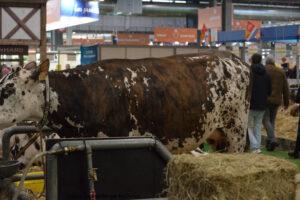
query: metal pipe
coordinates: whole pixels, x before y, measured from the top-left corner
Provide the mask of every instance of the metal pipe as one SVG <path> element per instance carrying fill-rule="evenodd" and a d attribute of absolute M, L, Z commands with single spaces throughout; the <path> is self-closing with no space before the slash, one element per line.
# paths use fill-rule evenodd
<path fill-rule="evenodd" d="M 10 127 L 3 130 L 2 145 L 2 152 L 3 156 L 2 159 L 5 160 L 9 160 L 9 158 L 10 140 L 13 135 L 22 134 L 28 134 L 32 133 L 39 132 L 38 128 L 34 126 L 12 126 L 14 127 Z M 42 128 L 42 132 L 48 133 L 51 132 L 51 129 L 47 127 Z"/>
<path fill-rule="evenodd" d="M 34 156 L 34 158 L 30 160 L 30 161 L 24 170 L 24 172 L 21 179 L 19 184 L 18 189 L 15 193 L 12 199 L 15 200 L 17 200 L 20 192 L 23 190 L 24 182 L 28 172 L 29 172 L 29 170 L 34 161 L 43 156 L 44 156 L 50 152 L 42 152 Z"/>
<path fill-rule="evenodd" d="M 44 179 L 45 175 L 44 177 L 44 174 L 31 174 L 33 175 L 28 175 L 26 176 L 26 180 L 37 180 Z M 17 174 L 10 178 L 12 182 L 17 182 L 21 180 L 22 176 L 22 175 Z"/>
<path fill-rule="evenodd" d="M 282 18 L 289 19 L 300 19 L 299 9 L 295 7 L 277 7 L 268 5 L 258 7 L 257 4 L 238 4 L 234 3 L 234 17 L 242 19 L 249 19 L 276 20 L 282 20 Z M 161 16 L 178 17 L 188 15 L 197 15 L 198 11 L 198 7 L 185 5 L 173 5 L 163 4 L 157 5 L 143 3 L 143 16 Z M 100 3 L 100 13 L 103 15 L 109 14 L 113 14 L 115 6 L 115 4 L 111 3 Z"/>
<path fill-rule="evenodd" d="M 156 142 L 155 145 L 155 149 L 158 154 L 167 162 L 169 162 L 172 156 L 172 155 L 161 142 Z M 156 141 L 158 141 L 157 139 Z"/>
<path fill-rule="evenodd" d="M 167 162 L 169 161 L 172 156 L 172 155 L 166 148 L 158 139 L 150 137 L 132 137 L 128 138 L 118 138 L 120 139 L 114 138 L 115 139 L 107 138 L 99 140 L 85 140 L 86 144 L 90 146 L 94 150 L 113 149 L 117 148 L 122 149 L 128 148 L 132 149 L 136 148 L 153 147 L 155 148 L 156 152 L 158 152 L 161 157 Z M 78 146 L 82 144 L 82 141 L 78 141 L 78 140 L 74 141 L 70 140 L 72 141 L 62 141 L 58 144 L 56 144 L 51 148 L 54 150 L 67 146 Z"/>
<path fill-rule="evenodd" d="M 97 179 L 97 176 L 94 170 L 93 165 L 92 154 L 92 150 L 91 146 L 87 145 L 86 148 L 87 165 L 88 169 L 89 188 L 90 190 L 90 200 L 96 200 L 96 192 L 95 188 L 94 183 Z"/>

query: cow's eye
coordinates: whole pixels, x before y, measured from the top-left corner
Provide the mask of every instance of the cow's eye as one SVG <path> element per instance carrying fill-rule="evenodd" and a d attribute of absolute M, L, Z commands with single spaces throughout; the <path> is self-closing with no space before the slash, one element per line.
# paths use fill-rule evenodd
<path fill-rule="evenodd" d="M 6 85 L 6 88 L 13 88 L 14 86 L 14 84 L 12 83 L 10 83 Z"/>

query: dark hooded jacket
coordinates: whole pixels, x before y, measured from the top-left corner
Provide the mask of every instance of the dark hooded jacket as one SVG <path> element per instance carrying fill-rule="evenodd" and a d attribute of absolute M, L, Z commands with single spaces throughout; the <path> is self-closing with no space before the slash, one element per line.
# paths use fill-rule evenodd
<path fill-rule="evenodd" d="M 251 66 L 252 72 L 252 94 L 250 104 L 250 109 L 253 110 L 262 111 L 266 109 L 267 105 L 267 100 L 270 95 L 271 95 L 272 89 L 271 84 L 271 80 L 269 76 L 266 72 L 265 67 L 261 64 L 254 64 Z"/>

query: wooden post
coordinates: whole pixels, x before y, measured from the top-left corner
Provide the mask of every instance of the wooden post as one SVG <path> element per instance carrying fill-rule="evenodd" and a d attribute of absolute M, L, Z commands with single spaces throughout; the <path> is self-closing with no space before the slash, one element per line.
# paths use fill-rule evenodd
<path fill-rule="evenodd" d="M 40 47 L 40 62 L 42 62 L 47 59 L 47 49 L 46 45 L 47 41 L 46 34 L 46 3 L 42 4 L 41 5 L 41 30 Z"/>

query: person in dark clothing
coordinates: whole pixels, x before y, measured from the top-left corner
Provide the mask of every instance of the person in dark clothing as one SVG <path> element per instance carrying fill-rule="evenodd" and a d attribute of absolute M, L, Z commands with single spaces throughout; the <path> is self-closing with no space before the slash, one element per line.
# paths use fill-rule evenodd
<path fill-rule="evenodd" d="M 298 124 L 297 135 L 296 144 L 294 150 L 288 153 L 289 156 L 294 158 L 296 159 L 300 157 L 299 153 L 300 151 L 300 118 L 299 116 Z M 295 103 L 300 104 L 300 88 L 299 86 L 295 100 Z"/>
<path fill-rule="evenodd" d="M 281 63 L 282 68 L 284 71 L 286 75 L 286 77 L 289 77 L 289 63 L 287 61 L 286 57 L 283 57 L 282 60 L 282 65 Z"/>
<path fill-rule="evenodd" d="M 297 77 L 297 65 L 296 65 L 291 69 L 289 69 L 289 73 L 288 71 L 289 77 L 288 78 L 292 79 L 296 79 Z"/>
<path fill-rule="evenodd" d="M 268 151 L 273 151 L 278 145 L 278 144 L 275 139 L 275 121 L 277 113 L 279 106 L 283 103 L 285 111 L 288 107 L 289 103 L 289 89 L 286 77 L 284 71 L 281 69 L 276 67 L 274 58 L 270 55 L 269 54 L 266 60 L 266 67 L 265 67 L 268 75 L 270 76 L 272 88 L 272 93 L 270 97 L 269 95 L 268 102 L 267 109 L 266 109 L 263 120 L 263 124 L 266 130 L 267 134 L 267 143 L 266 147 Z"/>
<path fill-rule="evenodd" d="M 252 94 L 250 102 L 250 110 L 248 120 L 248 133 L 250 144 L 250 150 L 254 153 L 261 153 L 260 147 L 261 143 L 261 129 L 264 113 L 267 107 L 267 100 L 271 93 L 271 80 L 269 76 L 266 72 L 265 67 L 261 64 L 262 58 L 260 54 L 254 54 L 251 58 L 252 63 L 251 67 L 252 73 Z"/>

